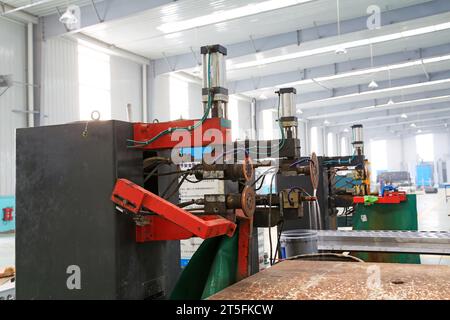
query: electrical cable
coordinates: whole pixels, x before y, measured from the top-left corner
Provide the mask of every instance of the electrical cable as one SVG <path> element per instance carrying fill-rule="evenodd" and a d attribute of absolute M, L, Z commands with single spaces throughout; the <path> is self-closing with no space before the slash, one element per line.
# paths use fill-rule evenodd
<path fill-rule="evenodd" d="M 272 200 L 272 191 L 274 179 L 277 176 L 274 174 L 271 179 L 269 193 L 269 232 L 270 256 L 270 264 L 273 265 L 273 255 L 272 257 L 273 249 L 271 233 L 271 218 Z"/>
<path fill-rule="evenodd" d="M 279 224 L 278 237 L 277 242 L 277 246 L 275 252 L 275 258 L 277 257 L 279 250 L 280 252 L 281 242 L 280 243 L 282 231 L 284 225 L 284 221 L 282 219 Z"/>
<path fill-rule="evenodd" d="M 278 168 L 276 167 L 271 167 L 268 169 L 259 176 L 250 186 L 250 187 L 255 186 L 258 181 L 263 177 L 269 173 L 269 171 L 276 169 L 278 170 Z"/>
<path fill-rule="evenodd" d="M 208 69 L 207 75 L 208 81 L 208 105 L 204 114 L 202 118 L 198 122 L 191 126 L 179 127 L 169 128 L 162 131 L 152 138 L 148 140 L 144 141 L 140 141 L 129 139 L 126 141 L 135 145 L 129 147 L 138 147 L 144 145 L 148 145 L 153 142 L 166 135 L 179 130 L 184 130 L 193 131 L 204 123 L 208 116 L 212 107 L 211 90 L 211 54 L 208 54 L 208 65 L 207 69 Z"/>
<path fill-rule="evenodd" d="M 255 188 L 255 192 L 261 190 L 262 187 L 264 183 L 265 179 L 265 175 L 264 175 L 261 182 L 259 187 Z"/>
<path fill-rule="evenodd" d="M 156 164 L 155 168 L 151 171 L 150 172 L 144 179 L 144 183 L 146 183 L 162 165 L 169 165 L 166 163 L 159 163 L 157 164 Z"/>

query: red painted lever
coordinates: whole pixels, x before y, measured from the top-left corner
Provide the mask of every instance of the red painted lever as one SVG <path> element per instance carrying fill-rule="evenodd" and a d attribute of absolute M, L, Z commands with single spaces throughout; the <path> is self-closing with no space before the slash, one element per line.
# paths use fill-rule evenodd
<path fill-rule="evenodd" d="M 236 224 L 218 215 L 211 215 L 199 217 L 179 207 L 126 179 L 118 179 L 115 186 L 111 199 L 114 203 L 127 210 L 136 214 L 143 210 L 148 210 L 158 215 L 147 217 L 149 224 L 142 226 L 137 226 L 137 241 L 140 242 L 156 240 L 177 240 L 189 238 L 195 236 L 205 239 L 222 235 L 226 235 L 230 237 L 234 234 L 236 228 Z"/>

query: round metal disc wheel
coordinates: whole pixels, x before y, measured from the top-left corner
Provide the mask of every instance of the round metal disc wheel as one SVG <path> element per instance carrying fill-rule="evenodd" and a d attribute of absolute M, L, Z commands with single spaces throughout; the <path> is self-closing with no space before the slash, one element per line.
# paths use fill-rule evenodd
<path fill-rule="evenodd" d="M 245 187 L 242 193 L 241 200 L 242 209 L 244 213 L 247 217 L 251 217 L 254 213 L 256 208 L 256 194 L 253 188 L 249 186 L 245 186 Z"/>
<path fill-rule="evenodd" d="M 319 181 L 319 162 L 316 153 L 313 152 L 311 156 L 310 165 L 310 177 L 313 189 L 316 190 L 318 189 Z"/>

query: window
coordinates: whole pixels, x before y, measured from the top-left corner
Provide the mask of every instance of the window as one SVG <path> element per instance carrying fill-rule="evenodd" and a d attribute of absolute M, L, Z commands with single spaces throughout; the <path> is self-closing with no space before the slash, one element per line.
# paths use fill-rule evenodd
<path fill-rule="evenodd" d="M 93 111 L 99 111 L 101 120 L 107 120 L 111 119 L 111 84 L 110 61 L 110 56 L 79 44 L 78 48 L 79 80 L 80 118 L 82 120 L 90 120 Z"/>
<path fill-rule="evenodd" d="M 238 114 L 239 114 L 238 106 L 238 102 L 236 98 L 230 97 L 229 100 L 228 106 L 228 110 L 229 120 L 231 121 L 232 137 L 233 142 L 239 138 L 239 118 Z"/>
<path fill-rule="evenodd" d="M 373 181 L 377 181 L 378 173 L 388 170 L 387 148 L 387 144 L 386 140 L 372 140 L 371 143 L 371 159 L 370 157 L 372 171 L 372 175 Z"/>
<path fill-rule="evenodd" d="M 433 134 L 425 134 L 423 135 L 417 135 L 416 138 L 416 151 L 419 158 L 419 161 L 429 162 L 433 162 L 434 160 L 434 141 Z"/>
<path fill-rule="evenodd" d="M 175 76 L 171 75 L 169 79 L 169 93 L 170 115 L 170 120 L 177 120 L 182 118 L 185 119 L 189 119 L 189 109 L 188 82 L 185 81 Z"/>
<path fill-rule="evenodd" d="M 327 136 L 327 152 L 328 156 L 336 156 L 335 147 L 335 139 L 334 134 L 330 132 Z"/>
<path fill-rule="evenodd" d="M 340 140 L 341 146 L 341 156 L 348 156 L 349 154 L 348 145 L 348 141 L 346 137 L 341 137 L 341 142 Z"/>
<path fill-rule="evenodd" d="M 318 153 L 319 145 L 318 128 L 316 127 L 312 127 L 311 130 L 311 153 L 313 152 Z"/>

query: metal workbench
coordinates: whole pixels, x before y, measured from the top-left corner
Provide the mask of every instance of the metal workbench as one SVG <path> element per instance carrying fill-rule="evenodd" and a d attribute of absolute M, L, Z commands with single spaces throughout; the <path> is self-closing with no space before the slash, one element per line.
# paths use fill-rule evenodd
<path fill-rule="evenodd" d="M 306 299 L 346 300 L 411 299 L 450 299 L 450 266 L 444 266 L 350 262 L 312 261 L 287 260 L 241 281 L 210 297 L 211 300 L 244 299 L 270 300 L 275 299 L 301 300 Z"/>
<path fill-rule="evenodd" d="M 354 230 L 348 231 L 342 231 L 322 230 L 318 232 L 318 249 L 325 251 L 348 251 L 371 252 L 386 252 L 409 253 L 427 254 L 450 255 L 450 232 L 444 231 L 358 231 Z"/>

